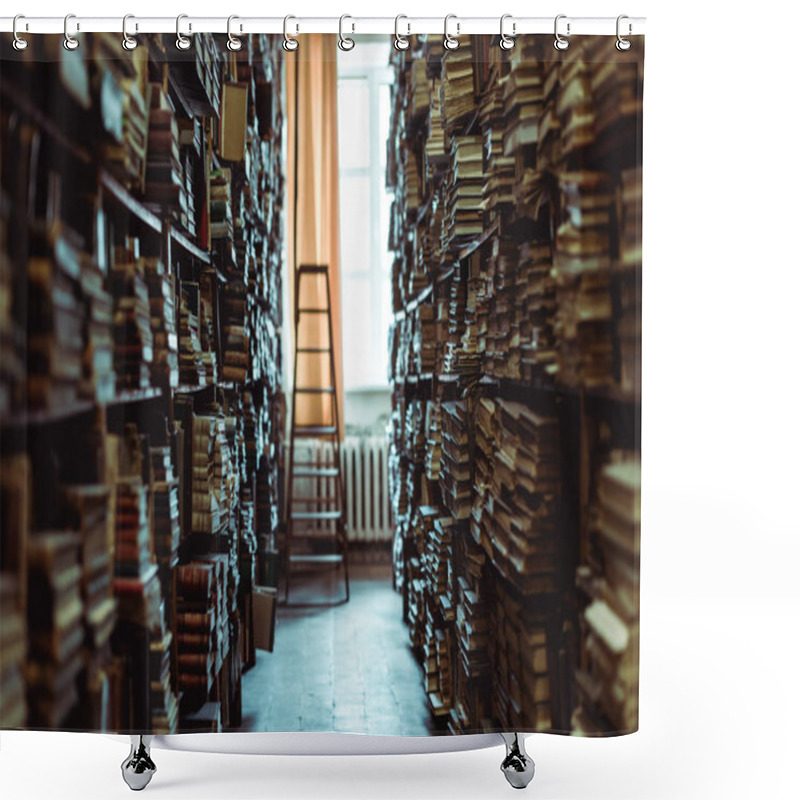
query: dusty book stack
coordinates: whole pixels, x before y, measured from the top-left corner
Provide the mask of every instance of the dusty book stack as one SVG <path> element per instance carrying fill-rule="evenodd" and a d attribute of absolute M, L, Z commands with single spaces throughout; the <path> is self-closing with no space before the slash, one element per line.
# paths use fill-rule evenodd
<path fill-rule="evenodd" d="M 158 385 L 176 387 L 179 381 L 178 330 L 177 332 L 174 285 L 161 260 L 151 258 L 144 261 L 145 277 L 148 289 L 150 312 L 150 324 L 153 340 L 153 358 L 152 373 L 154 380 Z"/>
<path fill-rule="evenodd" d="M 150 387 L 153 358 L 153 334 L 151 326 L 150 300 L 144 275 L 143 262 L 133 255 L 120 251 L 112 272 L 112 292 L 114 307 L 114 365 L 118 389 L 137 389 Z"/>
<path fill-rule="evenodd" d="M 80 50 L 67 69 L 54 69 L 47 59 L 4 61 L 0 146 L 0 418 L 3 498 L 0 552 L 4 574 L 18 587 L 22 629 L 4 607 L 0 677 L 1 712 L 25 725 L 162 732 L 235 724 L 232 710 L 240 683 L 237 631 L 254 624 L 239 615 L 238 600 L 246 605 L 261 558 L 256 536 L 275 538 L 279 524 L 283 425 L 282 367 L 283 171 L 283 58 L 276 38 L 251 34 L 233 60 L 215 36 L 194 32 L 191 51 L 176 53 L 173 37 L 138 33 L 136 51 L 121 51 L 117 35 L 82 33 Z M 224 677 L 211 690 L 218 713 L 190 707 L 180 693 L 195 687 L 190 676 L 179 685 L 178 638 L 204 626 L 190 616 L 179 621 L 177 569 L 208 553 L 225 556 L 225 567 L 212 566 L 223 591 L 215 608 L 213 662 Z M 75 570 L 66 565 L 56 587 L 57 620 L 48 618 L 49 595 L 33 594 L 52 578 L 25 548 L 36 531 L 68 531 L 77 537 Z M 57 652 L 41 648 L 49 625 Z M 37 574 L 30 592 L 25 585 L 29 572 Z"/>
<path fill-rule="evenodd" d="M 80 592 L 82 570 L 79 558 L 80 539 L 77 533 L 70 531 L 48 531 L 34 533 L 28 538 L 27 549 L 28 568 L 27 581 L 29 599 L 27 614 L 28 658 L 26 666 L 27 702 L 31 724 L 37 727 L 57 727 L 63 723 L 78 702 L 77 678 L 82 668 L 81 647 L 84 639 L 83 620 L 83 605 Z"/>
<path fill-rule="evenodd" d="M 460 48 L 442 53 L 440 39 L 418 35 L 407 52 L 391 54 L 395 71 L 386 184 L 395 190 L 389 244 L 395 255 L 391 355 L 393 399 L 390 491 L 398 524 L 394 551 L 396 584 L 404 594 L 412 637 L 429 659 L 445 645 L 429 617 L 422 590 L 420 557 L 434 534 L 422 521 L 434 515 L 459 517 L 472 550 L 484 559 L 479 583 L 457 583 L 449 654 L 456 686 L 447 725 L 458 732 L 513 725 L 531 730 L 577 728 L 578 680 L 590 632 L 585 615 L 587 600 L 571 579 L 579 565 L 601 461 L 585 455 L 612 446 L 638 451 L 641 317 L 641 50 L 619 54 L 605 37 L 576 37 L 562 54 L 546 37 L 520 36 L 508 52 L 474 37 L 459 37 Z M 432 308 L 430 336 L 420 335 L 415 327 L 422 305 Z M 489 693 L 480 694 L 469 673 L 491 674 Z M 424 80 L 433 96 L 426 112 L 419 96 Z M 408 203 L 402 189 L 419 186 L 419 200 Z M 601 729 L 612 729 L 620 718 L 602 717 Z M 454 547 L 455 575 L 465 572 Z"/>
<path fill-rule="evenodd" d="M 620 730 L 634 730 L 638 725 L 638 675 L 636 670 L 639 648 L 639 587 L 641 470 L 638 455 L 629 451 L 617 451 L 610 454 L 610 459 L 599 471 L 595 500 L 591 509 L 587 562 L 578 569 L 576 581 L 588 600 L 581 619 L 585 634 L 581 668 L 578 673 L 579 704 L 574 716 L 575 727 L 588 732 L 601 731 L 609 724 Z"/>

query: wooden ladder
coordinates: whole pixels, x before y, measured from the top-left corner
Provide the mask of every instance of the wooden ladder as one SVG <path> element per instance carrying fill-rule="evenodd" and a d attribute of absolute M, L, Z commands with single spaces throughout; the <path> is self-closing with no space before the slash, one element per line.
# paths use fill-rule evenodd
<path fill-rule="evenodd" d="M 289 603 L 292 569 L 293 565 L 336 565 L 337 572 L 344 565 L 345 595 L 343 599 L 306 603 L 301 605 L 334 605 L 349 602 L 348 546 L 344 488 L 341 461 L 339 408 L 334 357 L 329 274 L 327 265 L 300 265 L 295 276 L 295 349 L 289 460 L 286 541 L 284 553 L 285 604 Z M 297 425 L 297 397 L 303 395 L 326 395 L 330 397 L 332 418 L 309 424 Z M 312 357 L 324 358 L 328 357 L 330 385 L 298 385 L 298 363 L 301 358 Z M 300 321 L 306 315 L 323 315 L 327 322 L 327 346 L 300 347 Z M 321 464 L 317 459 L 296 461 L 295 446 L 298 439 L 330 442 L 332 459 Z M 323 276 L 325 306 L 305 307 L 302 294 L 303 278 Z M 315 484 L 333 479 L 334 496 L 298 492 L 295 482 L 316 479 Z M 311 545 L 312 553 L 292 552 L 296 545 L 304 543 Z M 326 541 L 332 546 L 331 552 L 317 552 Z M 318 523 L 327 523 L 323 529 L 309 527 Z"/>

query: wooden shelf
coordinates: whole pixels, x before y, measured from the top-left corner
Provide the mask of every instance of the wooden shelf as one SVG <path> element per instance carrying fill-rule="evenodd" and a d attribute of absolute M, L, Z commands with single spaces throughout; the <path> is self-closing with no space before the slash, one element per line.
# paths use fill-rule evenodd
<path fill-rule="evenodd" d="M 111 407 L 131 404 L 151 400 L 162 396 L 162 389 L 155 387 L 146 389 L 134 390 L 125 390 L 117 393 L 109 400 L 101 402 L 89 399 L 77 400 L 71 404 L 50 409 L 28 410 L 19 411 L 0 420 L 0 428 L 10 428 L 54 424 L 89 412 L 101 407 Z"/>
<path fill-rule="evenodd" d="M 499 220 L 495 220 L 490 227 L 483 232 L 480 236 L 460 249 L 458 255 L 458 261 L 462 260 L 466 258 L 479 248 L 484 245 L 491 236 L 496 233 L 499 227 Z"/>
<path fill-rule="evenodd" d="M 90 152 L 67 136 L 50 117 L 46 115 L 30 101 L 30 99 L 15 88 L 11 80 L 0 81 L 0 93 L 10 99 L 25 116 L 29 117 L 32 122 L 53 141 L 76 158 L 86 164 L 91 164 L 93 159 Z"/>
<path fill-rule="evenodd" d="M 160 219 L 148 209 L 126 189 L 109 173 L 105 169 L 100 169 L 100 182 L 104 189 L 108 191 L 114 199 L 141 222 L 157 233 L 162 233 L 162 224 Z"/>
<path fill-rule="evenodd" d="M 210 265 L 211 262 L 210 255 L 207 251 L 202 250 L 184 234 L 173 227 L 170 227 L 170 237 L 172 241 L 187 253 L 205 265 Z M 227 280 L 222 276 L 223 283 Z"/>

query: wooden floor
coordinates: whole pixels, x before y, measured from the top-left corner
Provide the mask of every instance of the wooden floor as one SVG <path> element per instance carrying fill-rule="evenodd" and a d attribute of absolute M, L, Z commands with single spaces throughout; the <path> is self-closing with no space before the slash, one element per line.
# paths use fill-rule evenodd
<path fill-rule="evenodd" d="M 402 597 L 392 589 L 389 566 L 351 565 L 350 603 L 321 609 L 279 607 L 273 654 L 258 650 L 256 666 L 243 675 L 243 728 L 250 731 L 329 731 L 392 735 L 426 735 L 435 730 L 424 690 L 422 670 L 410 648 L 408 630 L 402 621 Z M 291 601 L 297 604 L 324 596 L 338 597 L 344 590 L 334 570 L 325 572 L 293 578 Z"/>

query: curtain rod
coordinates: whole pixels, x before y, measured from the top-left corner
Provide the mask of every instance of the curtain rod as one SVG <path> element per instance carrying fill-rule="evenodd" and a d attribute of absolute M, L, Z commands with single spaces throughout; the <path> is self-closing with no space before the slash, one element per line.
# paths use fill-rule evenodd
<path fill-rule="evenodd" d="M 395 34 L 397 23 L 395 17 L 357 17 L 347 15 L 342 22 L 339 17 L 236 17 L 231 29 L 235 35 L 262 33 L 282 34 L 285 30 L 291 35 L 306 33 L 339 33 L 341 29 L 347 34 Z M 559 15 L 558 29 L 565 35 L 617 35 L 617 17 L 574 17 Z M 500 17 L 461 17 L 451 15 L 446 29 L 453 35 L 500 34 Z M 555 17 L 519 17 L 504 15 L 503 29 L 509 34 L 553 34 Z M 69 15 L 68 25 L 70 34 L 101 32 L 122 32 L 122 17 L 92 17 Z M 19 16 L 16 30 L 20 34 L 65 33 L 65 17 Z M 143 17 L 129 16 L 126 31 L 131 35 L 138 33 L 175 33 L 178 21 L 175 17 Z M 229 17 L 200 17 L 180 15 L 180 30 L 182 34 L 228 32 Z M 444 34 L 446 26 L 444 17 L 403 17 L 399 25 L 399 33 L 404 36 L 415 34 Z M 645 17 L 626 17 L 624 25 L 624 36 L 644 35 Z M 0 32 L 13 32 L 14 16 L 0 17 Z"/>

